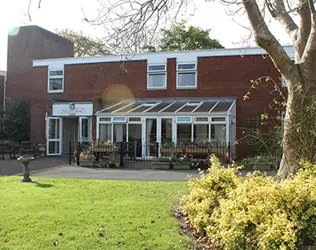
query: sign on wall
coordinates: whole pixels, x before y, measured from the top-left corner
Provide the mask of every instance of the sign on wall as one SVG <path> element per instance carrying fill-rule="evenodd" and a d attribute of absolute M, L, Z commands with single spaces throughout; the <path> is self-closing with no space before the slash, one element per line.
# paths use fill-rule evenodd
<path fill-rule="evenodd" d="M 93 116 L 93 104 L 91 103 L 67 102 L 69 103 L 54 103 L 53 106 L 53 116 Z"/>

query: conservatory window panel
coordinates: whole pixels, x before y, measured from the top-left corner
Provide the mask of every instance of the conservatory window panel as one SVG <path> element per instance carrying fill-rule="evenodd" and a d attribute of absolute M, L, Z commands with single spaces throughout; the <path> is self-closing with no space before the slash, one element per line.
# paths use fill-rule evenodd
<path fill-rule="evenodd" d="M 113 141 L 116 142 L 126 142 L 126 124 L 113 124 Z"/>
<path fill-rule="evenodd" d="M 108 141 L 108 140 L 112 141 L 112 124 L 100 124 L 99 127 L 99 137 L 101 141 Z"/>
<path fill-rule="evenodd" d="M 177 142 L 191 142 L 192 140 L 192 124 L 177 124 Z"/>
<path fill-rule="evenodd" d="M 226 124 L 211 124 L 211 138 L 212 142 L 219 143 L 226 143 Z"/>
<path fill-rule="evenodd" d="M 172 143 L 172 118 L 162 118 L 161 121 L 161 140 L 162 144 L 167 143 Z"/>
<path fill-rule="evenodd" d="M 194 141 L 197 142 L 208 142 L 209 138 L 209 125 L 207 124 L 194 124 Z"/>

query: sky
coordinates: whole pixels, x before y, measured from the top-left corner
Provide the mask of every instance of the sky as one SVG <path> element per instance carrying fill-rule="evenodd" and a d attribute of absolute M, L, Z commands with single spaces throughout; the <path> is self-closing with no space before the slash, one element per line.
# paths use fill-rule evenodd
<path fill-rule="evenodd" d="M 38 0 L 33 0 L 31 7 L 31 22 L 28 17 L 27 12 L 29 0 L 1 0 L 0 30 L 0 70 L 6 70 L 7 44 L 7 40 L 8 30 L 13 27 L 25 25 L 30 25 L 35 24 L 53 32 L 57 29 L 71 29 L 77 31 L 81 31 L 85 34 L 95 37 L 103 37 L 103 33 L 101 28 L 98 29 L 83 21 L 84 16 L 93 17 L 97 13 L 99 6 L 96 0 L 42 0 L 40 9 L 36 8 Z M 214 39 L 218 39 L 225 48 L 242 47 L 246 45 L 240 42 L 249 35 L 249 31 L 242 26 L 249 26 L 246 16 L 230 16 L 226 14 L 227 7 L 215 1 L 206 2 L 203 0 L 196 0 L 196 10 L 193 15 L 187 14 L 183 16 L 187 23 L 205 29 L 211 29 L 210 37 Z M 281 43 L 287 46 L 290 42 L 283 30 L 277 22 L 269 24 L 274 34 L 278 34 L 277 38 Z M 252 40 L 248 40 L 251 46 L 255 45 Z M 107 0 L 112 2 L 115 0 Z"/>

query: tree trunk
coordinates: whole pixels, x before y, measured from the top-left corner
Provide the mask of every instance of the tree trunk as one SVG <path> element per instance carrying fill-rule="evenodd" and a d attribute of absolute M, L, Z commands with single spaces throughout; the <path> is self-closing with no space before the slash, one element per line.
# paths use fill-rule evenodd
<path fill-rule="evenodd" d="M 288 88 L 288 96 L 285 119 L 284 118 L 283 147 L 283 155 L 279 170 L 279 176 L 282 178 L 289 178 L 299 170 L 301 160 L 305 160 L 310 162 L 315 163 L 316 145 L 316 103 L 316 82 L 309 77 L 301 76 L 303 77 L 294 77 L 288 80 L 290 88 Z"/>

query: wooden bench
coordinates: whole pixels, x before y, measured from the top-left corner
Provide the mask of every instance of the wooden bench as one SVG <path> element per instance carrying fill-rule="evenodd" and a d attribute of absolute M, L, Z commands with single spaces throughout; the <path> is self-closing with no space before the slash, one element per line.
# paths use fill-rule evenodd
<path fill-rule="evenodd" d="M 15 148 L 8 142 L 0 142 L 1 159 L 4 160 L 5 160 L 5 155 L 9 154 L 9 159 L 14 159 L 15 157 Z"/>
<path fill-rule="evenodd" d="M 35 157 L 35 148 L 32 142 L 30 141 L 21 141 L 21 150 L 20 148 L 21 156 L 22 156 L 26 155 Z"/>

